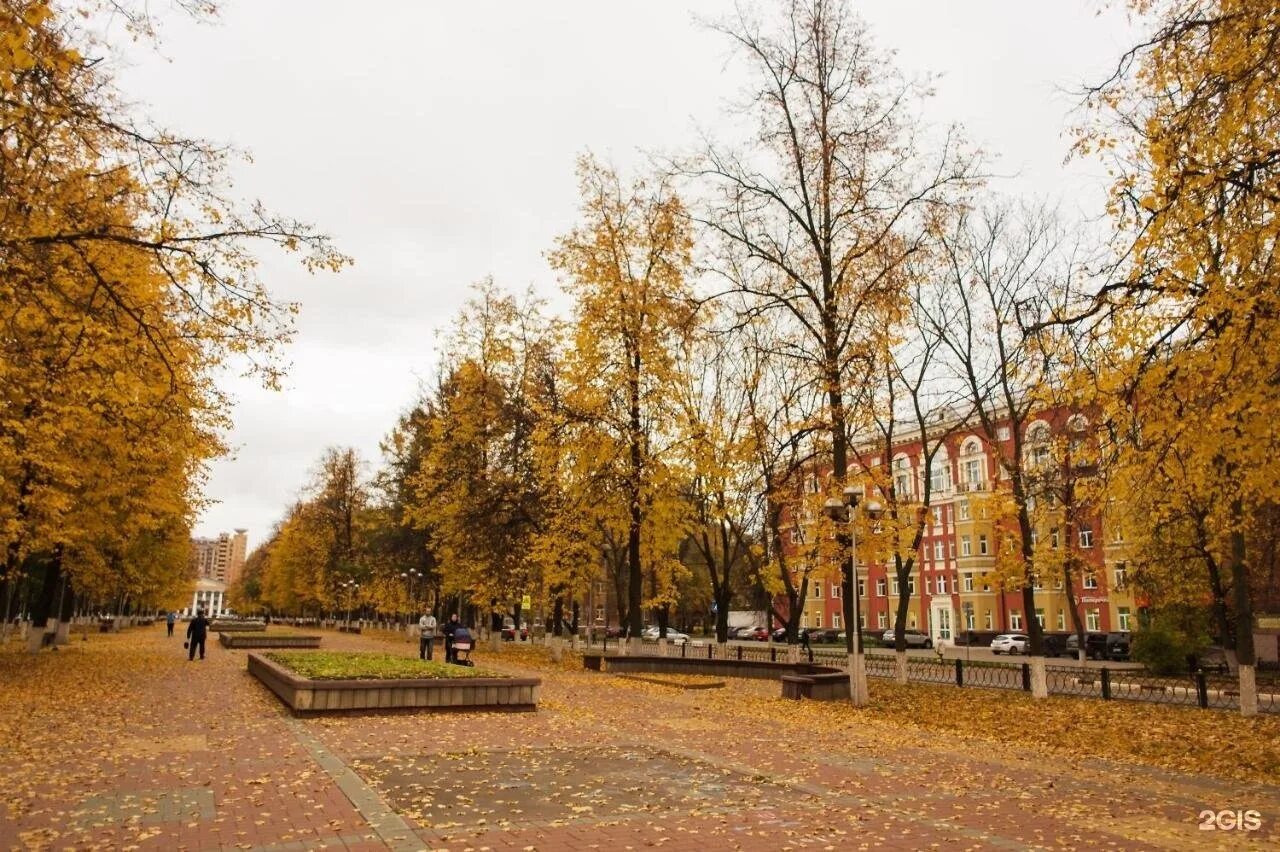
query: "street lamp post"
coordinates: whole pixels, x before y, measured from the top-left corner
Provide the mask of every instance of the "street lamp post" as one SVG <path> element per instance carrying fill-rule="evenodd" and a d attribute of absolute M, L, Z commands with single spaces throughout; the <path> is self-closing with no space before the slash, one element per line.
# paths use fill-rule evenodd
<path fill-rule="evenodd" d="M 851 701 L 855 706 L 865 706 L 869 701 L 866 671 L 861 636 L 861 606 L 858 583 L 855 523 L 861 506 L 869 520 L 877 520 L 883 512 L 883 506 L 877 501 L 869 501 L 862 507 L 863 492 L 860 487 L 849 485 L 844 488 L 841 497 L 830 497 L 824 504 L 823 511 L 833 522 L 847 524 L 848 531 L 839 540 L 849 548 L 848 576 L 844 586 L 844 593 L 852 600 L 846 630 L 850 640 L 848 647 L 848 664 L 850 681 Z"/>

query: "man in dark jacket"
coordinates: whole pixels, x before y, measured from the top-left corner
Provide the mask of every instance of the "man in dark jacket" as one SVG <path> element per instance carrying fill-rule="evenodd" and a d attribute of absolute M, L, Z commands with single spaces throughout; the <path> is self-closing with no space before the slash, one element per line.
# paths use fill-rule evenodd
<path fill-rule="evenodd" d="M 194 619 L 190 622 L 186 633 L 189 652 L 189 661 L 194 659 L 198 645 L 201 660 L 205 659 L 205 649 L 209 620 L 205 618 L 203 610 L 199 610 Z"/>
<path fill-rule="evenodd" d="M 457 660 L 454 645 L 454 639 L 456 632 L 460 626 L 458 615 L 453 613 L 443 629 L 445 641 L 445 662 L 448 663 L 456 664 Z"/>

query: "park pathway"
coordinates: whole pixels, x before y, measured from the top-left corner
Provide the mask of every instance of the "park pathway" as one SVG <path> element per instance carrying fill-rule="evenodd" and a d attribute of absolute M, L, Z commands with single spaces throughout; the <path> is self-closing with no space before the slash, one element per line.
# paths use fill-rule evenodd
<path fill-rule="evenodd" d="M 1227 848 L 1280 843 L 1280 789 L 1092 760 L 1070 762 L 861 720 L 832 733 L 827 705 L 779 701 L 776 683 L 731 682 L 722 690 L 692 690 L 570 669 L 545 670 L 541 709 L 535 713 L 408 713 L 295 719 L 245 672 L 245 654 L 211 645 L 209 659 L 192 663 L 160 625 L 82 642 L 34 657 L 0 650 L 0 849 L 30 849 L 482 850 L 662 849 L 695 852 L 722 849 L 1152 849 Z M 1264 828 L 1249 835 L 1197 829 L 1200 810 L 1260 810 Z M 325 646 L 415 652 L 408 643 L 325 632 Z M 490 655 L 480 650 L 480 664 L 526 672 L 528 654 Z"/>

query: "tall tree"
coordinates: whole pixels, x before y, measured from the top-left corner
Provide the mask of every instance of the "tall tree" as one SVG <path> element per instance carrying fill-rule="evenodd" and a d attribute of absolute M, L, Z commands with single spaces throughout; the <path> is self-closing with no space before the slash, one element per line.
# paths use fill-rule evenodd
<path fill-rule="evenodd" d="M 917 134 L 922 126 L 915 111 L 926 94 L 922 86 L 901 80 L 888 57 L 873 48 L 868 33 L 843 0 L 790 0 L 772 26 L 762 26 L 742 12 L 736 21 L 718 28 L 734 42 L 755 80 L 745 112 L 758 128 L 753 143 L 741 150 L 712 143 L 689 172 L 710 196 L 700 220 L 718 241 L 721 267 L 752 273 L 732 276 L 729 286 L 752 297 L 752 312 L 782 312 L 804 332 L 803 344 L 793 352 L 796 367 L 822 383 L 833 471 L 832 488 L 843 489 L 849 469 L 850 403 L 862 390 L 850 385 L 851 377 L 864 375 L 882 333 L 903 300 L 902 265 L 924 246 L 948 190 L 970 181 L 970 165 L 951 132 L 944 134 L 941 149 L 927 153 Z M 846 624 L 852 618 L 855 578 L 847 566 L 843 569 L 843 594 Z M 862 659 L 850 660 L 861 685 Z M 864 688 L 856 687 L 855 703 L 865 703 Z"/>
<path fill-rule="evenodd" d="M 1116 154 L 1118 175 L 1112 206 L 1122 234 L 1133 239 L 1118 279 L 1102 288 L 1086 312 L 1105 340 L 1097 355 L 1115 369 L 1113 390 L 1129 409 L 1129 443 L 1177 451 L 1200 488 L 1221 490 L 1221 509 L 1212 522 L 1228 543 L 1224 559 L 1231 581 L 1243 713 L 1256 713 L 1249 535 L 1252 518 L 1274 499 L 1278 468 L 1275 424 L 1280 402 L 1275 386 L 1280 370 L 1280 350 L 1275 345 L 1280 293 L 1274 285 L 1280 193 L 1280 125 L 1275 107 L 1280 77 L 1280 41 L 1274 4 L 1252 0 L 1132 0 L 1131 7 L 1153 25 L 1151 34 L 1123 56 L 1113 76 L 1090 92 L 1101 119 L 1082 141 L 1081 148 Z"/>
<path fill-rule="evenodd" d="M 672 556 L 656 550 L 645 565 L 644 540 L 661 532 L 653 526 L 673 498 L 673 486 L 663 457 L 671 438 L 661 432 L 665 419 L 673 410 L 668 389 L 673 379 L 676 347 L 693 322 L 693 307 L 687 275 L 690 263 L 691 238 L 685 210 L 664 176 L 624 183 L 616 173 L 590 157 L 583 157 L 578 172 L 584 223 L 559 239 L 550 262 L 564 277 L 566 289 L 575 299 L 570 357 L 566 366 L 566 404 L 599 431 L 592 448 L 598 454 L 593 462 L 613 479 L 626 516 L 627 614 L 631 636 L 638 636 L 643 627 L 644 580 L 647 573 L 653 580 L 649 598 L 659 605 L 659 618 L 664 618 L 668 574 L 675 569 Z"/>
<path fill-rule="evenodd" d="M 1000 478 L 1009 482 L 1008 493 L 998 501 L 1005 507 L 992 520 L 1013 523 L 1008 535 L 1016 550 L 1016 581 L 1021 588 L 1022 606 L 1030 642 L 1033 695 L 1047 697 L 1042 629 L 1036 617 L 1036 568 L 1033 532 L 1034 479 L 1049 460 L 1049 435 L 1038 421 L 1043 404 L 1035 392 L 1056 367 L 1039 337 L 1028 329 L 1060 307 L 1079 273 L 1077 256 L 1057 219 L 1044 209 L 992 205 L 962 213 L 943 242 L 949 270 L 940 284 L 940 298 L 930 309 L 929 320 L 945 350 L 947 364 L 986 448 L 996 459 Z"/>

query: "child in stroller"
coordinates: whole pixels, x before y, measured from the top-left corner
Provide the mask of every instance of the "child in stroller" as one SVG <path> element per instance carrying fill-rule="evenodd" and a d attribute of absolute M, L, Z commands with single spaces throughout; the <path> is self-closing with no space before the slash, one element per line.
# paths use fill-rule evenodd
<path fill-rule="evenodd" d="M 474 643 L 471 635 L 468 629 L 464 627 L 458 627 L 453 636 L 453 661 L 456 665 L 467 666 L 474 666 L 474 662 L 469 659 Z"/>

